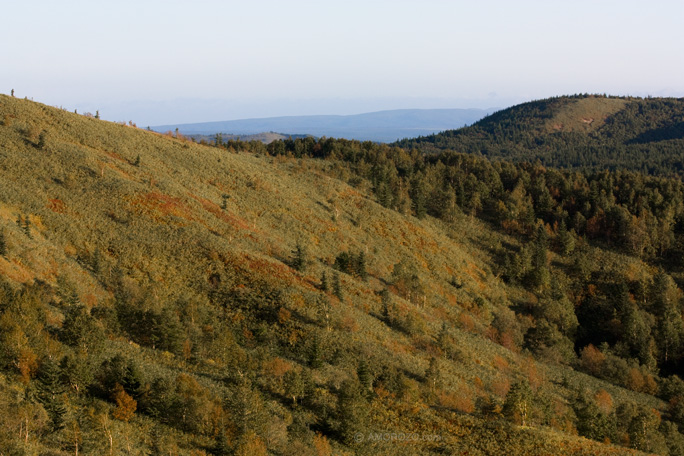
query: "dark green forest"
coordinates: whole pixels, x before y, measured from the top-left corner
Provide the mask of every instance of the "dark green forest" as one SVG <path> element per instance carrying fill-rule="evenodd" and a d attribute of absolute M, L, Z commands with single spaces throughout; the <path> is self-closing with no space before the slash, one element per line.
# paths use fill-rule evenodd
<path fill-rule="evenodd" d="M 609 170 L 630 170 L 652 175 L 681 177 L 684 172 L 684 100 L 656 98 L 648 99 L 627 98 L 592 95 L 578 95 L 573 97 L 561 97 L 524 103 L 498 112 L 468 127 L 424 137 L 399 141 L 395 145 L 409 149 L 418 148 L 424 152 L 435 153 L 448 150 L 519 162 L 540 163 L 545 166 L 561 168 L 577 168 L 590 171 Z"/>

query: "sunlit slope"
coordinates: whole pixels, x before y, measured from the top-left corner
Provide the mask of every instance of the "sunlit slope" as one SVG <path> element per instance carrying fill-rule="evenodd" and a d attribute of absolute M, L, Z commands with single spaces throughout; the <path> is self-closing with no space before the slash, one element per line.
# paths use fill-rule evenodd
<path fill-rule="evenodd" d="M 510 316 L 507 286 L 492 272 L 491 243 L 504 240 L 478 221 L 462 214 L 451 228 L 433 219 L 419 220 L 382 208 L 368 195 L 363 184 L 353 187 L 331 176 L 345 174 L 334 163 L 238 154 L 66 112 L 29 101 L 0 96 L 0 227 L 7 251 L 0 258 L 0 276 L 13 287 L 43 283 L 55 295 L 41 333 L 42 342 L 30 346 L 40 362 L 72 352 L 56 338 L 65 313 L 57 292 L 64 281 L 73 285 L 79 299 L 95 316 L 115 307 L 118 293 L 129 297 L 123 304 L 147 313 L 174 305 L 188 336 L 188 352 L 163 349 L 123 327 L 115 331 L 100 320 L 106 339 L 103 353 L 88 359 L 95 365 L 118 353 L 138 360 L 146 372 L 190 376 L 217 403 L 232 397 L 237 376 L 247 376 L 268 407 L 269 423 L 287 430 L 295 418 L 306 420 L 305 430 L 256 436 L 273 452 L 283 452 L 298 441 L 312 454 L 323 434 L 336 453 L 421 454 L 466 451 L 481 454 L 630 454 L 629 450 L 574 437 L 571 426 L 559 421 L 554 427 L 520 427 L 483 419 L 479 403 L 488 397 L 502 403 L 512 384 L 524 378 L 536 389 L 546 389 L 556 408 L 567 411 L 572 388 L 606 389 L 616 400 L 630 397 L 656 408 L 664 405 L 647 396 L 630 393 L 562 367 L 548 367 L 496 343 L 488 329 L 496 315 Z M 336 418 L 337 396 L 345 380 L 357 377 L 358 359 L 401 373 L 401 395 L 383 383 L 368 402 L 368 431 L 386 431 L 440 436 L 439 440 L 414 442 L 373 441 L 361 448 L 346 440 Z M 178 454 L 209 454 L 222 431 L 230 434 L 238 447 L 246 437 L 231 429 L 182 426 L 144 411 L 142 404 L 131 420 L 113 420 L 115 429 L 145 451 L 152 426 L 163 426 L 178 443 Z M 232 310 L 216 294 L 260 296 L 262 282 L 282 292 L 276 317 L 267 323 L 278 329 L 262 340 L 257 330 L 266 325 L 251 319 L 250 309 Z M 203 314 L 219 314 L 243 339 L 235 348 L 247 361 L 228 361 L 198 344 L 216 335 L 200 323 Z M 312 405 L 281 392 L 283 380 L 268 367 L 284 361 L 296 371 L 310 371 L 320 401 Z M 342 252 L 365 253 L 367 280 L 340 273 L 341 297 L 320 289 L 323 274 L 332 282 L 335 258 Z M 7 370 L 0 381 L 5 398 L 36 382 L 36 369 L 25 371 Z M 441 385 L 437 393 L 426 386 L 426 372 L 433 357 L 441 358 Z M 324 346 L 321 365 L 308 364 L 306 352 L 314 338 Z M 379 292 L 387 287 L 395 307 L 392 324 L 388 323 Z M 305 268 L 292 268 L 293 250 L 305 247 Z M 399 262 L 411 271 L 404 283 L 397 273 Z M 116 406 L 109 398 L 95 396 L 103 408 Z M 326 318 L 321 317 L 320 300 L 329 302 Z M 5 413 L 6 429 L 13 429 L 12 413 Z M 51 445 L 44 439 L 30 447 L 46 449 Z M 194 339 L 190 336 L 195 329 L 204 336 Z"/>

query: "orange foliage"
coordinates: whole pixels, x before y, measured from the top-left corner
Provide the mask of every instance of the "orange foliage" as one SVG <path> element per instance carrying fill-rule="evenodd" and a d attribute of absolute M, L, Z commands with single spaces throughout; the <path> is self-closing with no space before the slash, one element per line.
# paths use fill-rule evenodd
<path fill-rule="evenodd" d="M 606 358 L 603 353 L 591 344 L 581 350 L 580 355 L 580 364 L 585 371 L 590 374 L 595 376 L 599 374 L 603 368 Z"/>
<path fill-rule="evenodd" d="M 288 371 L 292 369 L 292 365 L 287 361 L 281 358 L 277 357 L 271 361 L 264 364 L 264 372 L 270 372 L 274 376 L 278 378 L 282 378 Z"/>
<path fill-rule="evenodd" d="M 643 391 L 646 383 L 645 382 L 644 377 L 638 368 L 634 367 L 629 370 L 625 383 L 625 386 L 629 389 L 639 392 Z"/>
<path fill-rule="evenodd" d="M 504 372 L 509 370 L 509 365 L 507 361 L 505 359 L 498 355 L 496 355 L 493 359 L 492 365 L 499 371 Z"/>
<path fill-rule="evenodd" d="M 174 216 L 191 220 L 195 219 L 190 214 L 190 210 L 180 199 L 156 192 L 150 192 L 134 199 L 130 202 L 138 214 L 145 214 L 150 216 L 157 221 L 166 216 Z"/>
<path fill-rule="evenodd" d="M 246 434 L 242 439 L 235 452 L 236 456 L 267 456 L 268 452 L 264 442 L 255 432 L 250 430 Z"/>
<path fill-rule="evenodd" d="M 64 202 L 62 200 L 58 199 L 49 199 L 47 207 L 52 211 L 59 214 L 63 214 L 66 213 L 66 206 Z"/>
<path fill-rule="evenodd" d="M 509 332 L 504 332 L 499 335 L 499 341 L 500 345 L 515 353 L 519 352 L 520 348 L 516 343 L 511 333 Z"/>
<path fill-rule="evenodd" d="M 314 437 L 313 443 L 317 456 L 332 456 L 332 448 L 326 437 L 319 433 L 317 433 Z"/>
<path fill-rule="evenodd" d="M 192 355 L 192 343 L 190 339 L 186 339 L 183 343 L 183 356 L 186 361 L 190 359 Z"/>
<path fill-rule="evenodd" d="M 287 309 L 283 307 L 281 307 L 278 312 L 278 320 L 281 325 L 286 324 L 291 318 L 291 312 Z"/>
<path fill-rule="evenodd" d="M 476 376 L 473 381 L 473 383 L 478 390 L 479 390 L 483 389 L 484 385 L 482 380 L 481 378 Z"/>
<path fill-rule="evenodd" d="M 598 213 L 594 216 L 587 220 L 586 227 L 586 231 L 587 235 L 591 238 L 595 238 L 601 235 L 610 236 L 606 229 L 605 214 L 603 210 L 599 209 Z"/>
<path fill-rule="evenodd" d="M 504 398 L 508 393 L 510 389 L 510 381 L 506 378 L 496 379 L 493 383 L 492 381 L 491 389 L 492 393 L 499 397 Z"/>
<path fill-rule="evenodd" d="M 117 408 L 112 412 L 112 416 L 116 419 L 127 422 L 133 417 L 137 407 L 137 402 L 129 395 L 125 391 L 121 385 L 117 383 L 113 394 L 113 398 L 117 406 Z"/>
<path fill-rule="evenodd" d="M 94 307 L 97 303 L 97 298 L 94 294 L 90 293 L 88 293 L 83 297 L 83 301 L 86 305 L 87 306 L 91 308 Z"/>
<path fill-rule="evenodd" d="M 293 329 L 288 335 L 287 339 L 289 344 L 292 346 L 296 345 L 301 336 L 301 334 L 297 329 Z"/>
<path fill-rule="evenodd" d="M 233 215 L 226 210 L 221 209 L 219 205 L 208 200 L 194 195 L 189 195 L 200 203 L 205 210 L 211 213 L 216 217 L 237 229 L 244 230 L 251 229 L 248 221 L 241 217 Z"/>
<path fill-rule="evenodd" d="M 490 340 L 494 342 L 498 342 L 499 337 L 499 333 L 497 329 L 490 326 L 488 326 L 485 330 L 484 336 Z"/>
<path fill-rule="evenodd" d="M 655 395 L 658 391 L 658 386 L 655 379 L 652 375 L 648 374 L 644 375 L 644 388 L 642 392 L 647 393 L 645 394 Z"/>
<path fill-rule="evenodd" d="M 22 347 L 20 350 L 18 359 L 16 364 L 20 372 L 21 376 L 21 380 L 23 384 L 28 384 L 32 375 L 36 372 L 38 365 L 37 360 L 37 356 L 30 348 L 26 347 Z"/>
<path fill-rule="evenodd" d="M 472 413 L 475 409 L 474 403 L 472 399 L 462 393 L 457 394 L 455 393 L 448 393 L 443 391 L 438 394 L 438 401 L 440 406 L 457 410 L 464 413 Z"/>
<path fill-rule="evenodd" d="M 596 294 L 597 290 L 597 288 L 595 284 L 589 284 L 587 287 L 587 295 L 589 296 L 593 296 Z"/>
<path fill-rule="evenodd" d="M 346 314 L 341 319 L 339 323 L 339 328 L 345 331 L 350 332 L 354 332 L 358 331 L 359 327 L 357 321 L 352 315 Z"/>
<path fill-rule="evenodd" d="M 608 392 L 602 389 L 595 394 L 594 399 L 598 408 L 604 413 L 609 415 L 612 411 L 613 407 L 613 403 L 612 396 Z"/>
<path fill-rule="evenodd" d="M 458 321 L 460 325 L 465 331 L 469 332 L 473 332 L 474 328 L 474 321 L 472 317 L 463 311 L 458 317 Z"/>

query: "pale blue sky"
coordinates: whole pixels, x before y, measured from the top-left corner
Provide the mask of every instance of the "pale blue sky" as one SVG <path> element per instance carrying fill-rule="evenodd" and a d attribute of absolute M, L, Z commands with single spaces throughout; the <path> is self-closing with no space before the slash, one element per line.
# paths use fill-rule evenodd
<path fill-rule="evenodd" d="M 531 99 L 583 92 L 684 97 L 684 0 L 617 1 L 611 0 L 500 0 L 440 1 L 373 0 L 315 1 L 120 0 L 111 2 L 70 0 L 8 0 L 0 7 L 4 19 L 0 34 L 0 92 L 26 96 L 48 104 L 99 112 L 109 120 L 133 120 L 142 125 L 304 114 L 347 114 L 395 108 L 500 107 Z"/>

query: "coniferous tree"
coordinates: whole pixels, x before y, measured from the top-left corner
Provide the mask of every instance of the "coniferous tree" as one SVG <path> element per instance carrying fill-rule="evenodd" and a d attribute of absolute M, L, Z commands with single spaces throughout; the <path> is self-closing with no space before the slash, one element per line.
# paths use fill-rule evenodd
<path fill-rule="evenodd" d="M 371 371 L 367 361 L 363 358 L 361 358 L 358 364 L 357 371 L 357 376 L 362 389 L 369 393 L 372 391 L 373 385 L 373 375 Z"/>
<path fill-rule="evenodd" d="M 75 355 L 68 355 L 64 357 L 60 363 L 60 367 L 62 374 L 62 379 L 65 384 L 69 386 L 70 390 L 76 394 L 81 395 L 86 393 L 89 386 L 93 383 L 95 376 L 92 361 L 82 353 L 78 353 Z"/>
<path fill-rule="evenodd" d="M 411 181 L 410 186 L 409 195 L 411 199 L 413 212 L 417 218 L 421 219 L 425 217 L 427 213 L 427 193 L 425 181 L 422 175 L 418 175 Z"/>
<path fill-rule="evenodd" d="M 42 365 L 38 372 L 36 385 L 37 393 L 37 399 L 43 406 L 50 420 L 50 424 L 53 431 L 60 429 L 64 426 L 64 419 L 67 411 L 64 397 L 66 389 L 62 381 L 62 373 L 58 363 L 49 358 Z"/>
<path fill-rule="evenodd" d="M 231 415 L 231 419 L 237 431 L 238 438 L 244 436 L 250 431 L 254 432 L 257 434 L 263 434 L 268 423 L 268 415 L 266 410 L 264 401 L 258 389 L 253 388 L 250 380 L 245 377 L 242 377 L 228 401 L 228 408 Z"/>
<path fill-rule="evenodd" d="M 519 423 L 523 426 L 527 425 L 532 409 L 533 394 L 529 384 L 526 380 L 516 382 L 513 386 L 512 386 L 507 395 L 504 403 L 503 410 L 504 415 L 510 419 Z"/>
<path fill-rule="evenodd" d="M 47 138 L 47 133 L 46 131 L 42 131 L 39 135 L 38 141 L 35 146 L 39 149 L 43 149 L 45 147 Z"/>
<path fill-rule="evenodd" d="M 7 253 L 7 246 L 4 231 L 0 230 L 0 256 L 5 256 Z"/>
<path fill-rule="evenodd" d="M 381 307 L 382 316 L 385 322 L 388 326 L 392 326 L 394 324 L 395 312 L 394 306 L 389 289 L 385 288 L 380 291 Z"/>
<path fill-rule="evenodd" d="M 344 297 L 341 284 L 340 279 L 339 273 L 336 272 L 333 276 L 333 293 L 340 301 L 344 301 Z"/>
<path fill-rule="evenodd" d="M 293 267 L 292 268 L 300 272 L 304 272 L 306 265 L 307 261 L 305 248 L 303 247 L 301 243 L 297 242 L 296 246 L 292 253 L 293 257 L 289 264 Z"/>
<path fill-rule="evenodd" d="M 94 274 L 100 274 L 103 264 L 103 256 L 101 250 L 97 247 L 96 247 L 91 257 L 91 267 Z"/>
<path fill-rule="evenodd" d="M 316 335 L 312 338 L 308 353 L 308 358 L 309 366 L 313 369 L 317 369 L 323 366 L 323 351 L 319 339 Z"/>
<path fill-rule="evenodd" d="M 344 442 L 351 445 L 356 443 L 354 437 L 360 433 L 367 432 L 368 428 L 369 411 L 369 405 L 366 398 L 366 393 L 357 379 L 349 379 L 342 384 L 339 395 L 339 400 L 338 417 L 340 424 L 340 436 Z"/>
<path fill-rule="evenodd" d="M 657 318 L 656 331 L 656 337 L 660 350 L 660 355 L 663 363 L 668 363 L 676 359 L 680 356 L 684 342 L 684 325 L 682 321 L 682 317 L 681 306 L 677 287 L 672 278 L 661 271 L 654 279 L 653 290 L 653 302 L 654 312 Z"/>
<path fill-rule="evenodd" d="M 539 289 L 544 289 L 549 288 L 551 276 L 548 266 L 547 254 L 548 244 L 548 237 L 543 223 L 539 223 L 536 231 L 533 248 L 532 257 L 532 268 L 530 272 L 530 278 L 532 285 Z"/>
<path fill-rule="evenodd" d="M 325 292 L 329 291 L 329 287 L 327 275 L 325 271 L 322 272 L 320 283 L 320 289 Z"/>
<path fill-rule="evenodd" d="M 425 376 L 425 381 L 429 388 L 432 393 L 436 392 L 442 385 L 442 377 L 439 359 L 435 357 L 430 358 L 430 363 L 426 371 Z"/>
<path fill-rule="evenodd" d="M 216 438 L 215 443 L 213 450 L 213 454 L 216 456 L 229 456 L 233 454 L 232 448 L 230 442 L 224 429 L 220 429 Z"/>
<path fill-rule="evenodd" d="M 365 254 L 362 250 L 356 255 L 355 262 L 355 269 L 356 275 L 364 281 L 368 280 L 368 274 L 366 268 L 366 259 Z"/>
<path fill-rule="evenodd" d="M 642 406 L 628 425 L 628 433 L 631 445 L 634 448 L 648 453 L 667 454 L 667 443 L 659 430 L 661 423 L 661 416 L 659 412 L 654 409 L 648 408 Z"/>
<path fill-rule="evenodd" d="M 284 382 L 285 394 L 291 398 L 293 405 L 297 405 L 299 399 L 301 399 L 305 392 L 306 386 L 304 380 L 299 370 L 291 369 L 285 373 L 284 378 Z"/>
<path fill-rule="evenodd" d="M 577 419 L 577 429 L 580 435 L 596 440 L 601 441 L 607 438 L 609 439 L 614 436 L 616 424 L 613 416 L 606 414 L 600 409 L 592 398 L 583 393 L 578 393 L 572 405 Z"/>
<path fill-rule="evenodd" d="M 447 356 L 451 348 L 451 343 L 449 337 L 448 327 L 446 322 L 443 322 L 439 333 L 437 337 L 437 345 L 441 351 L 444 356 Z"/>
<path fill-rule="evenodd" d="M 20 217 L 19 215 L 19 222 L 26 236 L 30 239 L 32 239 L 31 228 L 31 224 L 30 220 L 28 216 L 22 219 L 21 215 Z"/>
<path fill-rule="evenodd" d="M 317 312 L 321 322 L 325 324 L 327 330 L 330 331 L 331 307 L 330 298 L 326 295 L 317 297 Z"/>
<path fill-rule="evenodd" d="M 568 230 L 565 223 L 563 219 L 559 228 L 558 236 L 558 240 L 560 249 L 560 253 L 564 256 L 570 255 L 574 251 L 575 247 L 575 239 L 574 230 Z"/>

